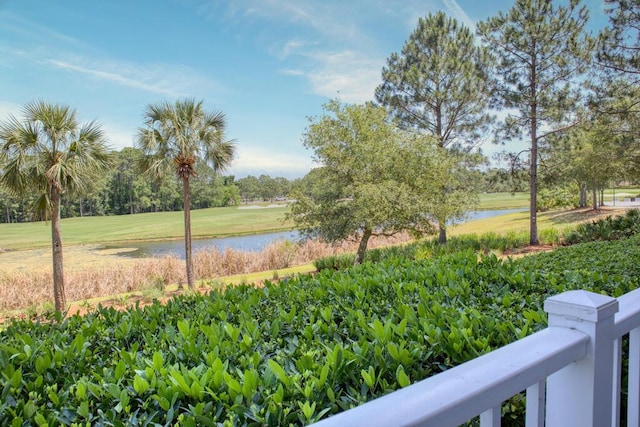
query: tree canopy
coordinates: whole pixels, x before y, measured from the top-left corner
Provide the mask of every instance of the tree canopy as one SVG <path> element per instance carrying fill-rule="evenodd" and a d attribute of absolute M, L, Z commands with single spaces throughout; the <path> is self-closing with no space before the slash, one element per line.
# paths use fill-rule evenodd
<path fill-rule="evenodd" d="M 450 148 L 454 146 L 461 148 L 476 144 L 490 119 L 488 112 L 490 88 L 488 84 L 487 74 L 491 61 L 486 48 L 476 45 L 472 31 L 441 12 L 419 19 L 417 27 L 410 35 L 400 54 L 392 53 L 382 71 L 383 82 L 376 90 L 376 100 L 386 107 L 402 128 L 420 131 L 432 136 L 440 147 Z"/>
<path fill-rule="evenodd" d="M 433 181 L 440 176 L 437 146 L 433 140 L 429 143 L 425 138 L 417 134 L 404 132 L 387 121 L 386 110 L 371 104 L 359 105 L 344 105 L 334 100 L 324 106 L 325 114 L 321 117 L 313 119 L 304 136 L 304 145 L 314 151 L 319 167 L 311 171 L 304 180 L 306 191 L 294 190 L 290 216 L 303 233 L 332 242 L 355 236 L 360 241 L 356 261 L 362 263 L 369 238 L 376 235 L 392 235 L 401 231 L 409 230 L 421 233 L 432 229 L 427 215 L 434 191 L 438 191 L 440 185 Z"/>
<path fill-rule="evenodd" d="M 609 14 L 609 26 L 602 30 L 599 36 L 598 56 L 599 64 L 615 74 L 628 74 L 637 83 L 640 76 L 640 51 L 638 47 L 640 40 L 640 0 L 604 0 Z"/>

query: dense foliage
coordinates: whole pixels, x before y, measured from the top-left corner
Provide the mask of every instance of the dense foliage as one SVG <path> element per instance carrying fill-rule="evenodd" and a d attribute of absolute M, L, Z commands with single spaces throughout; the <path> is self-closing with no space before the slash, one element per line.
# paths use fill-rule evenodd
<path fill-rule="evenodd" d="M 161 181 L 154 182 L 142 174 L 137 165 L 141 152 L 137 149 L 128 147 L 116 152 L 111 152 L 112 167 L 94 178 L 83 192 L 63 194 L 61 212 L 61 217 L 116 215 L 181 210 L 183 206 L 180 184 L 172 175 Z M 238 205 L 240 201 L 240 193 L 233 176 L 217 176 L 209 165 L 197 165 L 197 175 L 193 181 L 193 196 L 190 203 L 193 209 Z M 35 200 L 35 195 L 26 195 L 22 197 L 11 196 L 0 186 L 0 222 L 11 223 L 33 221 L 35 217 L 31 208 Z"/>
<path fill-rule="evenodd" d="M 61 208 L 62 218 L 84 216 L 119 215 L 152 212 L 178 211 L 182 209 L 182 199 L 178 181 L 171 176 L 160 182 L 153 182 L 139 172 L 136 167 L 136 160 L 140 154 L 139 150 L 128 147 L 120 151 L 111 153 L 114 164 L 113 168 L 96 178 L 88 189 L 81 194 L 65 194 Z M 271 201 L 288 195 L 292 181 L 282 177 L 273 178 L 267 175 L 253 176 L 237 179 L 233 176 L 217 176 L 208 165 L 196 165 L 198 175 L 192 181 L 191 209 L 232 206 L 255 201 Z M 34 217 L 31 207 L 35 198 L 32 194 L 22 197 L 10 196 L 0 187 L 0 222 L 11 223 L 32 221 Z"/>
<path fill-rule="evenodd" d="M 433 221 L 438 219 L 437 212 L 443 209 L 438 196 L 442 188 L 447 187 L 453 156 L 435 143 L 435 139 L 404 131 L 388 121 L 385 109 L 370 104 L 364 105 L 343 104 L 336 99 L 324 105 L 324 115 L 312 119 L 304 137 L 304 146 L 314 151 L 315 160 L 321 165 L 308 174 L 302 186 L 297 186 L 292 193 L 293 199 L 288 217 L 305 236 L 322 239 L 333 243 L 355 236 L 359 242 L 355 263 L 362 263 L 370 237 L 375 236 L 392 236 L 400 232 L 409 231 L 418 235 L 431 231 Z M 456 219 L 465 212 L 459 213 L 446 216 Z M 470 205 L 474 199 L 468 196 L 465 205 Z M 459 194 L 452 188 L 450 194 Z M 445 204 L 445 209 L 450 212 L 449 205 Z"/>
<path fill-rule="evenodd" d="M 305 424 L 353 406 L 473 358 L 544 327 L 543 301 L 548 296 L 569 289 L 587 289 L 616 296 L 638 286 L 640 237 L 625 240 L 578 245 L 518 260 L 501 261 L 494 256 L 479 257 L 472 250 L 425 260 L 415 245 L 413 261 L 402 253 L 389 252 L 380 263 L 368 263 L 342 272 L 324 271 L 314 276 L 295 277 L 259 288 L 240 286 L 204 295 L 182 296 L 163 306 L 158 304 L 121 312 L 106 307 L 84 317 L 75 316 L 59 323 L 43 324 L 15 321 L 0 334 L 0 425 L 73 425 L 274 425 Z M 518 425 L 508 414 L 503 423 Z"/>
<path fill-rule="evenodd" d="M 636 209 L 628 210 L 625 215 L 615 216 L 617 217 L 610 216 L 593 222 L 580 224 L 571 232 L 566 237 L 566 243 L 571 244 L 597 241 L 616 240 L 629 237 L 640 233 L 640 211 Z"/>

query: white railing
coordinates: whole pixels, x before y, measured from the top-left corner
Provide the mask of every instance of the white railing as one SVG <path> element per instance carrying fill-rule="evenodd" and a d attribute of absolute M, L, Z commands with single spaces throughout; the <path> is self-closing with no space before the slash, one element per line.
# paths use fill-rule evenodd
<path fill-rule="evenodd" d="M 499 427 L 502 402 L 526 389 L 526 427 L 596 427 L 620 425 L 620 393 L 622 357 L 622 337 L 629 335 L 629 358 L 627 412 L 627 426 L 640 427 L 640 288 L 617 299 L 585 291 L 569 291 L 545 300 L 545 310 L 548 314 L 548 328 L 463 364 L 357 407 L 315 423 L 315 427 L 362 426 L 456 426 L 479 416 L 481 427 Z"/>

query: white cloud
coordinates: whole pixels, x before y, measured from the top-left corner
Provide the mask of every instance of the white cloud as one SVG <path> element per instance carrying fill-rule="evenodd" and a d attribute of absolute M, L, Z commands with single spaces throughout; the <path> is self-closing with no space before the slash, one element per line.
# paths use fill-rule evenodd
<path fill-rule="evenodd" d="M 283 74 L 295 76 L 303 76 L 305 75 L 304 71 L 293 69 L 284 69 L 280 71 L 283 73 Z"/>
<path fill-rule="evenodd" d="M 22 106 L 11 102 L 5 101 L 0 101 L 0 120 L 6 120 L 10 114 L 19 118 L 22 110 Z"/>
<path fill-rule="evenodd" d="M 208 77 L 182 64 L 152 63 L 145 64 L 119 60 L 99 52 L 92 47 L 79 40 L 65 35 L 11 14 L 0 12 L 0 17 L 6 18 L 0 21 L 0 28 L 14 35 L 20 43 L 10 46 L 0 45 L 4 64 L 14 61 L 28 61 L 51 70 L 56 69 L 84 75 L 92 79 L 113 83 L 125 87 L 173 97 L 187 96 L 200 93 L 204 90 L 222 90 L 219 84 Z"/>
<path fill-rule="evenodd" d="M 80 63 L 89 61 L 79 59 L 80 64 L 67 61 L 52 59 L 46 59 L 47 63 L 57 68 L 86 75 L 96 79 L 115 83 L 120 85 L 154 93 L 176 97 L 188 95 L 191 87 L 197 87 L 201 89 L 203 85 L 212 86 L 212 83 L 201 77 L 186 67 L 177 66 L 173 67 L 165 64 L 159 64 L 147 66 L 140 66 L 135 64 L 109 61 L 85 66 Z"/>
<path fill-rule="evenodd" d="M 380 82 L 380 73 L 389 52 L 382 47 L 379 41 L 380 35 L 388 22 L 391 28 L 394 22 L 411 19 L 411 29 L 416 26 L 417 16 L 428 12 L 438 0 L 417 1 L 393 0 L 354 0 L 346 2 L 329 2 L 321 0 L 265 0 L 257 2 L 253 0 L 237 0 L 229 4 L 221 11 L 222 6 L 214 0 L 208 0 L 206 7 L 200 9 L 210 15 L 224 13 L 237 31 L 256 31 L 256 27 L 260 27 L 260 42 L 265 44 L 268 53 L 283 62 L 281 73 L 293 76 L 306 78 L 312 93 L 329 98 L 338 97 L 344 101 L 358 103 L 372 100 L 375 89 Z M 282 39 L 283 33 L 288 33 L 289 37 Z"/>
<path fill-rule="evenodd" d="M 476 24 L 463 9 L 459 5 L 456 0 L 443 0 L 444 5 L 452 16 L 457 20 L 462 22 L 466 26 L 474 33 L 476 29 Z"/>
<path fill-rule="evenodd" d="M 226 173 L 242 177 L 250 174 L 254 175 L 266 174 L 272 176 L 284 176 L 288 178 L 302 177 L 307 174 L 313 165 L 312 157 L 294 153 L 278 152 L 260 147 L 242 145 L 237 148 L 237 157 L 232 166 Z"/>
<path fill-rule="evenodd" d="M 218 19 L 220 15 L 225 15 L 225 22 L 234 24 L 234 31 L 238 30 L 237 26 L 242 25 L 242 29 L 253 28 L 253 24 L 263 21 L 270 21 L 279 25 L 292 25 L 307 30 L 313 30 L 318 37 L 339 41 L 342 43 L 361 42 L 369 37 L 362 32 L 354 21 L 372 8 L 368 1 L 329 2 L 322 0 L 307 0 L 303 1 L 295 0 L 236 0 L 232 2 L 221 3 L 217 0 L 206 0 L 205 4 L 198 8 L 198 12 L 207 18 Z"/>
<path fill-rule="evenodd" d="M 257 2 L 252 2 L 251 13 L 279 20 L 287 21 L 292 24 L 307 26 L 313 29 L 323 36 L 339 39 L 344 42 L 354 41 L 366 37 L 354 24 L 341 18 L 346 15 L 355 16 L 347 11 L 352 5 L 348 2 L 341 2 L 335 3 L 323 1 L 272 0 Z"/>
<path fill-rule="evenodd" d="M 339 97 L 342 101 L 356 103 L 360 103 L 373 100 L 375 88 L 380 82 L 380 74 L 384 61 L 372 58 L 357 52 L 349 50 L 337 52 L 317 52 L 310 55 L 315 65 L 305 74 L 312 86 L 313 93 L 330 98 Z"/>
<path fill-rule="evenodd" d="M 282 47 L 279 47 L 270 49 L 270 53 L 278 58 L 278 59 L 283 60 L 285 59 L 293 53 L 308 45 L 309 43 L 303 40 L 297 39 L 288 40 Z"/>
<path fill-rule="evenodd" d="M 119 151 L 126 147 L 130 147 L 134 146 L 134 143 L 136 128 L 129 128 L 109 122 L 100 120 L 102 127 L 105 132 L 110 148 L 116 151 Z"/>
<path fill-rule="evenodd" d="M 13 13 L 0 9 L 0 28 L 16 35 L 21 39 L 26 40 L 30 40 L 40 44 L 42 40 L 46 40 L 51 44 L 57 44 L 61 43 L 75 48 L 79 48 L 84 46 L 83 42 L 77 39 L 35 23 Z"/>

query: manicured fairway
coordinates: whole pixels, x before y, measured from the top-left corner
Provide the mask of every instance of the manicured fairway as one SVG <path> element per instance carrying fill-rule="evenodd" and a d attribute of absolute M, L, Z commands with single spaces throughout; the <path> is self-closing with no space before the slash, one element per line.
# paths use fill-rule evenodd
<path fill-rule="evenodd" d="M 504 209 L 525 208 L 529 206 L 529 193 L 520 192 L 518 193 L 484 193 L 480 195 L 479 209 L 487 210 Z"/>
<path fill-rule="evenodd" d="M 183 212 L 163 212 L 129 215 L 97 217 L 69 218 L 61 220 L 64 246 L 130 242 L 148 240 L 157 240 L 180 239 L 184 236 Z M 288 210 L 287 206 L 267 208 L 257 205 L 236 207 L 203 209 L 192 211 L 192 233 L 194 238 L 215 237 L 254 234 L 291 229 L 293 224 L 284 222 L 284 216 Z M 50 246 L 51 230 L 49 221 L 36 223 L 0 224 L 0 251 L 5 250 L 44 248 Z M 488 210 L 522 208 L 529 207 L 529 193 L 492 193 L 481 194 L 478 209 Z M 474 221 L 473 230 L 468 230 L 464 225 L 455 227 L 455 232 L 509 231 L 528 227 L 526 212 L 503 217 L 497 224 L 492 220 Z M 637 189 L 620 189 L 615 192 L 617 197 L 639 193 Z M 558 220 L 545 224 L 545 217 L 552 214 L 544 212 L 540 226 L 558 226 Z M 606 193 L 605 198 L 611 198 L 611 189 Z"/>
<path fill-rule="evenodd" d="M 69 245 L 168 239 L 176 239 L 184 237 L 183 212 L 163 212 L 116 216 L 72 218 L 62 219 L 63 244 Z M 230 207 L 195 210 L 191 212 L 192 231 L 193 237 L 221 237 L 235 235 L 242 235 L 291 229 L 291 225 L 282 221 L 288 208 L 284 207 L 260 208 Z M 7 250 L 45 247 L 50 245 L 51 233 L 51 226 L 49 222 L 39 222 L 37 223 L 0 224 L 0 249 Z"/>

